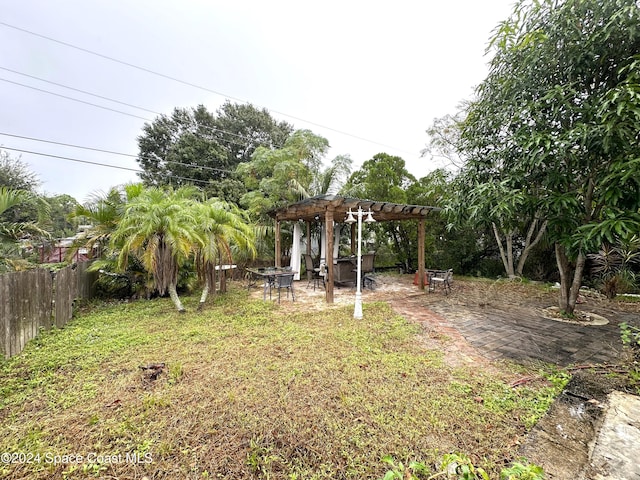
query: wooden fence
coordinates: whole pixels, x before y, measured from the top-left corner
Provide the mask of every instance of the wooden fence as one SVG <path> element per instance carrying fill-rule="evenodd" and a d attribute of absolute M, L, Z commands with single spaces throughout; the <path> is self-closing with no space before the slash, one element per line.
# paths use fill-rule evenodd
<path fill-rule="evenodd" d="M 87 272 L 90 262 L 85 262 L 66 267 L 54 273 L 44 269 L 37 269 L 0 275 L 0 353 L 9 358 L 21 352 L 28 341 L 36 337 L 41 329 L 48 329 L 54 326 L 61 328 L 72 318 L 74 300 L 93 296 L 97 272 Z"/>

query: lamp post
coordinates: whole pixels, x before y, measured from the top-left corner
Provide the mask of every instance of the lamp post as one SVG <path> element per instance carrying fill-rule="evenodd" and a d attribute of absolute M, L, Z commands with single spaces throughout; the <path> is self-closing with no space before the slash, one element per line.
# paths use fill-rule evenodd
<path fill-rule="evenodd" d="M 372 215 L 373 211 L 364 212 L 359 205 L 358 210 L 355 214 L 357 217 L 358 228 L 357 229 L 357 270 L 356 291 L 354 311 L 354 319 L 363 319 L 362 306 L 361 277 L 361 236 L 363 216 L 367 214 L 367 218 L 363 221 L 366 223 L 376 222 Z M 346 220 L 345 218 L 345 223 L 350 224 L 356 223 L 353 213 L 350 208 Z"/>

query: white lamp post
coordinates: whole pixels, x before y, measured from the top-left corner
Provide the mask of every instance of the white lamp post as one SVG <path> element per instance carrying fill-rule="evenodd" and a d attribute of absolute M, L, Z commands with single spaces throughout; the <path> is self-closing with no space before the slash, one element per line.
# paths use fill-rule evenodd
<path fill-rule="evenodd" d="M 359 205 L 357 213 L 356 211 L 358 225 L 357 238 L 357 270 L 356 291 L 354 313 L 354 319 L 363 319 L 362 306 L 361 277 L 361 236 L 363 216 L 366 215 L 365 223 L 369 223 L 376 222 L 372 215 L 373 211 L 364 212 Z M 345 220 L 345 223 L 351 224 L 355 223 L 354 213 L 349 208 L 348 216 Z"/>

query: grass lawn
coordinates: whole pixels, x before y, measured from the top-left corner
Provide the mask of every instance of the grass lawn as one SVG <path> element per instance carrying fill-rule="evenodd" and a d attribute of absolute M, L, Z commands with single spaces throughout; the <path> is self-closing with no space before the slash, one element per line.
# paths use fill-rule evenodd
<path fill-rule="evenodd" d="M 188 314 L 177 314 L 168 299 L 93 306 L 82 311 L 64 329 L 46 332 L 30 343 L 22 354 L 0 365 L 0 452 L 16 452 L 14 464 L 0 463 L 0 477 L 44 479 L 54 478 L 171 479 L 233 478 L 306 479 L 381 478 L 388 468 L 380 459 L 389 454 L 401 462 L 417 460 L 434 466 L 445 453 L 462 452 L 496 477 L 499 470 L 514 460 L 519 442 L 560 390 L 563 377 L 542 368 L 530 372 L 509 363 L 450 367 L 439 350 L 427 350 L 419 340 L 420 327 L 395 314 L 386 303 L 365 303 L 363 320 L 352 319 L 352 306 L 333 306 L 310 312 L 249 298 L 245 290 L 232 288 L 224 297 L 216 297 L 203 312 L 195 312 L 198 298 L 185 298 Z M 157 377 L 139 367 L 161 362 L 166 364 Z M 535 379 L 514 388 L 511 383 L 526 375 Z"/>

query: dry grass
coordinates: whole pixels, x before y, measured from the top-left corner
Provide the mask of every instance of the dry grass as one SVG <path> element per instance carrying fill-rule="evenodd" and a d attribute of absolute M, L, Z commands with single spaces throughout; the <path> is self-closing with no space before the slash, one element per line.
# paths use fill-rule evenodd
<path fill-rule="evenodd" d="M 388 453 L 401 460 L 418 460 L 433 464 L 445 453 L 462 451 L 493 473 L 512 460 L 527 428 L 545 411 L 557 390 L 541 379 L 513 389 L 509 383 L 520 376 L 532 374 L 501 363 L 499 372 L 472 365 L 454 368 L 443 362 L 442 353 L 415 340 L 420 328 L 395 314 L 386 303 L 365 299 L 365 320 L 352 319 L 353 306 L 339 303 L 333 307 L 305 309 L 302 302 L 276 304 L 249 297 L 244 289 L 232 288 L 226 296 L 216 298 L 205 311 L 178 315 L 166 299 L 88 308 L 61 331 L 46 332 L 15 359 L 0 363 L 0 452 L 15 452 L 39 461 L 0 466 L 0 476 L 7 478 L 71 478 L 152 479 L 251 478 L 290 479 L 382 478 L 386 468 L 379 459 Z M 82 455 L 80 463 L 53 464 L 53 455 Z M 156 379 L 138 367 L 160 362 L 166 364 Z M 186 298 L 187 308 L 196 306 L 198 298 Z"/>

